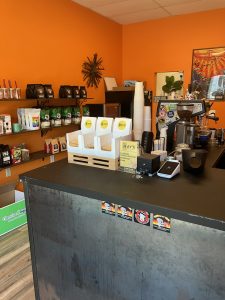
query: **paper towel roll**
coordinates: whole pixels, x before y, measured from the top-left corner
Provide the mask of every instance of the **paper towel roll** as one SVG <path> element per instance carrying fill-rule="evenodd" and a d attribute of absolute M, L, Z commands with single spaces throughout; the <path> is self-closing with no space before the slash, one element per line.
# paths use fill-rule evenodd
<path fill-rule="evenodd" d="M 143 82 L 136 82 L 135 84 L 134 103 L 133 125 L 133 132 L 134 138 L 135 140 L 139 140 L 141 143 L 142 134 L 144 130 L 144 93 Z"/>

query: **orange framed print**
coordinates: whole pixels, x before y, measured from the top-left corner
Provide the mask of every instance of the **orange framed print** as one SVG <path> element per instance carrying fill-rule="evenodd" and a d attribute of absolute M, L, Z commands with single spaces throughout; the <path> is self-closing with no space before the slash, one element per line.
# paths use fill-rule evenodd
<path fill-rule="evenodd" d="M 199 98 L 201 99 L 203 98 L 211 100 L 225 100 L 225 47 L 219 47 L 215 48 L 193 49 L 192 66 L 192 71 L 191 88 L 192 92 L 195 91 L 199 91 Z"/>

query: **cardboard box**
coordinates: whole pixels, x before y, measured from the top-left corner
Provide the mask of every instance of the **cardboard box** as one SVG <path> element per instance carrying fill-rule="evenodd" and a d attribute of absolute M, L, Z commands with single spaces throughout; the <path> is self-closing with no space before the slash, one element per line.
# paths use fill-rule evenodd
<path fill-rule="evenodd" d="M 24 193 L 16 190 L 15 191 L 14 186 L 10 185 L 10 186 L 3 187 L 0 191 L 0 236 L 5 234 L 27 223 L 25 200 Z"/>

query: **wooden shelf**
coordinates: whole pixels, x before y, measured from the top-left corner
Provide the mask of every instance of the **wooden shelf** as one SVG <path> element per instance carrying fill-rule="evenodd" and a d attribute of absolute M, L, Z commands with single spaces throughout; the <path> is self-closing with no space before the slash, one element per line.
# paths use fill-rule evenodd
<path fill-rule="evenodd" d="M 5 137 L 9 136 L 18 135 L 26 133 L 34 132 L 38 132 L 42 129 L 37 129 L 39 130 L 21 130 L 23 131 L 12 133 L 14 132 L 6 134 L 1 134 L 0 137 Z"/>
<path fill-rule="evenodd" d="M 41 132 L 39 131 L 43 132 L 41 133 L 46 132 L 53 129 L 69 127 L 79 127 L 79 125 L 77 124 L 70 124 L 68 125 L 64 125 L 52 127 L 37 129 L 39 130 L 23 130 L 19 132 L 15 133 L 1 134 L 0 137 L 4 137 L 18 135 L 26 133 L 35 132 Z"/>
<path fill-rule="evenodd" d="M 16 102 L 31 101 L 35 101 L 38 99 L 0 99 L 0 102 Z"/>
<path fill-rule="evenodd" d="M 0 102 L 11 102 L 15 101 L 19 102 L 26 101 L 53 101 L 57 100 L 55 101 L 62 100 L 69 100 L 73 101 L 77 100 L 78 101 L 82 101 L 94 99 L 95 98 L 86 97 L 88 98 L 49 98 L 33 99 L 22 98 L 20 99 L 1 99 Z"/>
<path fill-rule="evenodd" d="M 68 153 L 65 151 L 66 152 L 61 152 L 54 154 L 48 154 L 43 151 L 36 151 L 38 152 L 34 152 L 30 154 L 30 159 L 26 161 L 23 161 L 19 163 L 10 165 L 5 167 L 1 167 L 0 170 L 1 171 L 5 170 L 6 169 L 11 168 L 22 165 L 26 163 L 28 163 L 36 160 L 43 159 L 47 157 L 50 157 L 52 155 L 58 155 L 62 153 Z"/>

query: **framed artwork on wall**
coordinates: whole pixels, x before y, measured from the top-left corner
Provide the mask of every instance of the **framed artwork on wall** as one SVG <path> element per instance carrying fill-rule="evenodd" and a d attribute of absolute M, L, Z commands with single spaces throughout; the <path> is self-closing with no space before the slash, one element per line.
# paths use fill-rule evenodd
<path fill-rule="evenodd" d="M 182 71 L 174 71 L 172 72 L 159 72 L 155 73 L 156 81 L 156 98 L 160 99 L 163 98 L 173 100 L 179 99 L 183 94 L 183 84 L 184 72 Z"/>
<path fill-rule="evenodd" d="M 199 93 L 199 98 L 205 98 L 211 100 L 224 100 L 225 98 L 225 47 L 219 47 L 215 48 L 193 49 L 192 65 L 191 88 L 192 92 L 197 90 Z"/>

